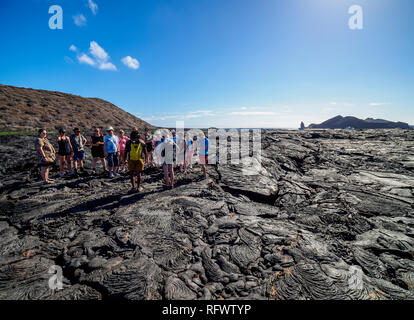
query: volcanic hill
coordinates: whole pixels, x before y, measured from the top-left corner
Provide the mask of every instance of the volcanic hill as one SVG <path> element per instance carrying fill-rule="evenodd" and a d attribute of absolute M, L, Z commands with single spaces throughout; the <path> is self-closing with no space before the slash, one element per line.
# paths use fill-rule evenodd
<path fill-rule="evenodd" d="M 90 129 L 94 126 L 104 127 L 110 125 L 116 128 L 120 128 L 129 129 L 133 127 L 143 128 L 146 127 L 153 128 L 150 124 L 140 119 L 109 102 L 98 98 L 86 98 L 70 94 L 54 91 L 40 90 L 2 85 L 0 85 L 0 130 L 5 131 L 31 131 L 43 128 L 50 130 L 56 130 L 63 127 L 69 130 L 75 126 L 85 129 Z"/>

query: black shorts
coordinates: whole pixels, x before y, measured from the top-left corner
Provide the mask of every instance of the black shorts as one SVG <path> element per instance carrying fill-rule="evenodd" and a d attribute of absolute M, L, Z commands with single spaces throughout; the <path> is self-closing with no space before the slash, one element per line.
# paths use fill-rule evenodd
<path fill-rule="evenodd" d="M 49 162 L 45 161 L 43 162 L 39 162 L 38 165 L 40 167 L 49 167 L 54 165 L 56 163 L 54 162 Z"/>
<path fill-rule="evenodd" d="M 147 142 L 149 143 L 146 143 L 147 152 L 152 152 L 153 151 L 153 147 L 152 142 Z"/>
<path fill-rule="evenodd" d="M 58 153 L 59 156 L 71 156 L 71 152 L 66 152 L 65 150 L 61 151 L 63 150 L 59 150 Z"/>
<path fill-rule="evenodd" d="M 105 156 L 104 157 L 104 152 L 103 148 L 96 149 L 92 148 L 92 157 L 95 158 L 104 158 Z"/>

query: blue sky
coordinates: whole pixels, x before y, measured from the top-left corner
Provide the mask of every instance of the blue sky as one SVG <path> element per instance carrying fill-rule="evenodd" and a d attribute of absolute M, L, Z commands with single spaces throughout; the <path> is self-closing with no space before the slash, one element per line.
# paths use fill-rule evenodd
<path fill-rule="evenodd" d="M 265 127 L 296 128 L 303 119 L 306 124 L 323 121 L 338 114 L 399 120 L 414 124 L 414 0 L 147 0 L 143 1 L 61 0 L 48 1 L 44 0 L 4 1 L 0 1 L 0 23 L 2 34 L 0 45 L 0 83 L 10 85 L 67 92 L 87 97 L 101 97 L 155 125 L 174 126 L 176 120 L 185 120 L 185 127 Z M 348 25 L 350 6 L 357 4 L 363 8 L 363 30 L 351 30 Z M 51 30 L 47 24 L 51 16 L 48 12 L 50 5 L 60 5 L 63 10 L 63 30 Z"/>

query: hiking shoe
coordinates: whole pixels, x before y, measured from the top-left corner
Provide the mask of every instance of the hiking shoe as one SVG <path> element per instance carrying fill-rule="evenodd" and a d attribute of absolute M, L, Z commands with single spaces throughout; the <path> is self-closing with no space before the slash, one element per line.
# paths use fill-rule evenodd
<path fill-rule="evenodd" d="M 142 192 L 143 190 L 142 186 L 141 188 L 140 186 L 138 189 L 137 187 L 137 192 Z"/>
<path fill-rule="evenodd" d="M 119 173 L 115 172 L 113 175 L 113 176 L 118 177 L 119 175 Z"/>
<path fill-rule="evenodd" d="M 72 171 L 70 172 L 69 173 L 70 177 L 71 176 L 75 174 L 75 173 L 76 172 Z"/>
<path fill-rule="evenodd" d="M 113 178 L 114 176 L 114 175 L 111 171 L 109 174 L 109 178 Z"/>
<path fill-rule="evenodd" d="M 60 173 L 59 177 L 60 176 L 62 178 L 66 175 L 64 173 Z"/>

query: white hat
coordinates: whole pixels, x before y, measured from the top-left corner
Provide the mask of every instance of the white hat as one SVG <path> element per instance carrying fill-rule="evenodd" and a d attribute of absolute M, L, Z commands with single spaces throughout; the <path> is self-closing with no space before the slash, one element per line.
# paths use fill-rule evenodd
<path fill-rule="evenodd" d="M 112 126 L 108 126 L 106 130 L 107 131 L 114 130 Z"/>

